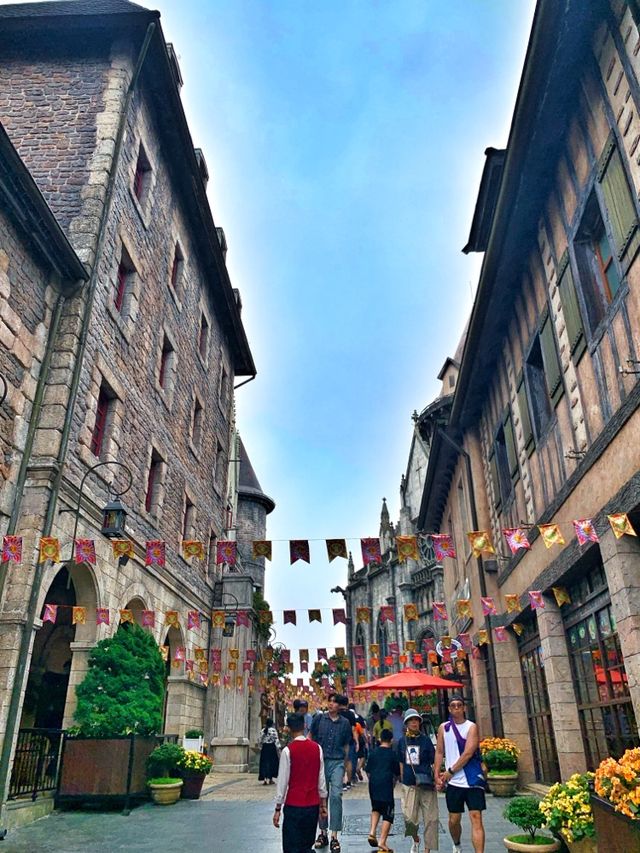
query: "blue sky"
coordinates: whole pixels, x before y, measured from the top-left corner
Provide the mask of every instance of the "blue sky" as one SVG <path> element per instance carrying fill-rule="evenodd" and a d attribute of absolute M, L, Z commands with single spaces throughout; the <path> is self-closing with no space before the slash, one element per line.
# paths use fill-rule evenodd
<path fill-rule="evenodd" d="M 312 563 L 288 565 L 289 538 L 349 537 L 357 561 L 360 536 L 377 535 L 382 497 L 386 495 L 393 520 L 398 514 L 400 477 L 406 467 L 414 409 L 420 410 L 439 392 L 436 376 L 446 356 L 453 354 L 471 306 L 481 258 L 460 254 L 466 242 L 487 146 L 505 146 L 534 8 L 533 0 L 459 0 L 452 4 L 428 0 L 325 0 L 321 4 L 294 0 L 159 1 L 165 37 L 175 45 L 185 82 L 183 96 L 195 144 L 204 150 L 211 175 L 209 195 L 216 223 L 224 227 L 229 246 L 228 264 L 233 284 L 242 291 L 244 319 L 259 373 L 257 379 L 237 392 L 238 425 L 264 490 L 278 502 L 267 531 L 274 542 L 274 560 L 267 570 L 266 595 L 275 611 L 298 608 L 298 627 L 282 627 L 282 614 L 276 612 L 278 638 L 293 649 L 344 644 L 344 633 L 331 627 L 331 611 L 323 610 L 323 626 L 307 624 L 306 608 L 341 606 L 343 600 L 328 589 L 346 580 L 346 561 L 327 563 L 323 541 L 311 542 Z"/>

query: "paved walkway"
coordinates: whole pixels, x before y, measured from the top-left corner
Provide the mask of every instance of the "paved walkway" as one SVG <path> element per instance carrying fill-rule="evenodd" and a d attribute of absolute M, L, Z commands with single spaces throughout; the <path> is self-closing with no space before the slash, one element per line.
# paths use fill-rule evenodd
<path fill-rule="evenodd" d="M 198 801 L 180 801 L 170 808 L 147 804 L 135 809 L 126 817 L 118 812 L 58 812 L 27 827 L 13 832 L 0 845 L 0 853 L 45 853 L 52 850 L 58 853 L 111 853 L 115 851 L 158 851 L 177 848 L 179 852 L 236 853 L 258 850 L 262 853 L 281 853 L 280 833 L 271 824 L 273 795 L 276 786 L 263 786 L 254 775 L 230 775 L 212 774 L 206 779 L 203 797 Z M 364 853 L 371 850 L 366 839 L 369 823 L 369 803 L 366 784 L 360 784 L 344 795 L 344 830 L 342 845 L 343 853 Z M 501 840 L 511 829 L 501 816 L 506 801 L 489 796 L 485 822 L 487 829 L 486 853 L 500 853 L 505 850 Z M 391 846 L 399 853 L 409 852 L 410 844 L 403 836 L 401 813 L 398 801 L 395 834 L 390 837 Z M 440 850 L 449 853 L 452 845 L 446 832 L 446 808 L 442 797 L 440 803 Z M 471 853 L 468 830 L 468 821 L 464 818 L 463 853 Z"/>

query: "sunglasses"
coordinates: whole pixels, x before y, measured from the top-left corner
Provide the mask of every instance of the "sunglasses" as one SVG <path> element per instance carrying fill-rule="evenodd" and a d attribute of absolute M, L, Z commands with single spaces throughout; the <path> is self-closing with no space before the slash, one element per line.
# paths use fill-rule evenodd
<path fill-rule="evenodd" d="M 453 708 L 456 707 L 464 707 L 464 704 L 461 702 L 454 702 L 450 703 L 449 707 Z"/>

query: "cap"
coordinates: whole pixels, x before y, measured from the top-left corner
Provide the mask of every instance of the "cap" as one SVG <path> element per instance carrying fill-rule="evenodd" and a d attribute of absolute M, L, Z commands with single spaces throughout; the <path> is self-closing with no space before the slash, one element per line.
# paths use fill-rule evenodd
<path fill-rule="evenodd" d="M 418 711 L 412 708 L 410 708 L 404 713 L 403 722 L 406 724 L 410 719 L 415 718 L 421 720 L 421 716 Z"/>

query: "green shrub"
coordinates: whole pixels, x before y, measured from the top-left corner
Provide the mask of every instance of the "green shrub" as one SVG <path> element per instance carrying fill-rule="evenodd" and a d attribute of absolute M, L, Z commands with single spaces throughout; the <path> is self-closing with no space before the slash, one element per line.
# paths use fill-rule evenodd
<path fill-rule="evenodd" d="M 203 736 L 203 731 L 200 729 L 190 729 L 185 732 L 184 737 L 188 739 L 194 739 L 199 738 Z"/>
<path fill-rule="evenodd" d="M 148 784 L 163 785 L 175 784 L 183 780 L 179 778 L 173 777 L 158 777 L 148 779 Z"/>
<path fill-rule="evenodd" d="M 507 805 L 503 814 L 504 818 L 526 832 L 531 842 L 535 844 L 536 830 L 542 827 L 545 823 L 545 819 L 539 807 L 539 801 L 536 797 L 528 796 L 515 796 Z"/>
<path fill-rule="evenodd" d="M 154 749 L 146 760 L 147 777 L 172 776 L 177 776 L 179 767 L 185 756 L 185 751 L 183 747 L 177 744 L 168 742 L 162 744 Z"/>
<path fill-rule="evenodd" d="M 496 749 L 484 752 L 483 759 L 490 771 L 515 771 L 517 768 L 517 758 L 509 751 L 501 749 Z"/>
<path fill-rule="evenodd" d="M 120 628 L 113 637 L 100 641 L 93 650 L 89 659 L 89 669 L 83 681 L 76 689 L 78 702 L 74 716 L 81 735 L 103 738 L 132 734 L 149 735 L 157 733 L 162 728 L 162 714 L 165 686 L 165 666 L 157 644 L 152 636 L 137 625 L 127 625 Z"/>

